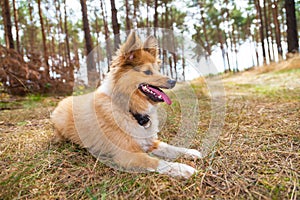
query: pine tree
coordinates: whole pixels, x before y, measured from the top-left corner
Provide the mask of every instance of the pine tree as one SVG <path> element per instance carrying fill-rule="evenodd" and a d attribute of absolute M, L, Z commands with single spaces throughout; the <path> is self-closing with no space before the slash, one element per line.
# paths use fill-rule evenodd
<path fill-rule="evenodd" d="M 48 79 L 49 77 L 49 70 L 48 55 L 48 51 L 46 41 L 46 35 L 45 31 L 44 22 L 41 6 L 41 0 L 36 1 L 38 2 L 38 9 L 40 22 L 42 37 L 43 47 L 43 51 L 45 67 L 45 76 L 44 78 Z"/>
<path fill-rule="evenodd" d="M 277 49 L 279 57 L 282 57 L 282 53 L 281 38 L 281 33 L 280 26 L 278 18 L 278 5 L 277 0 L 274 0 L 273 3 L 272 9 L 272 13 L 274 21 L 275 29 L 275 38 L 277 46 Z"/>
<path fill-rule="evenodd" d="M 9 0 L 3 0 L 2 2 L 1 0 L 1 4 L 2 10 L 3 20 L 5 35 L 5 39 L 7 48 L 12 49 L 14 49 L 14 42 L 12 32 L 12 27 L 10 11 Z"/>
<path fill-rule="evenodd" d="M 295 12 L 295 1 L 293 0 L 285 0 L 286 17 L 287 25 L 287 38 L 288 48 L 288 52 L 293 53 L 295 53 L 299 51 L 299 46 L 297 28 L 297 24 Z"/>
<path fill-rule="evenodd" d="M 112 20 L 112 24 L 114 36 L 114 48 L 115 50 L 119 48 L 120 42 L 120 26 L 118 22 L 117 14 L 117 10 L 115 6 L 115 0 L 111 0 L 111 4 Z"/>
<path fill-rule="evenodd" d="M 80 0 L 81 6 L 82 16 L 84 35 L 85 39 L 85 43 L 87 59 L 87 63 L 88 79 L 88 85 L 92 87 L 95 87 L 97 84 L 99 77 L 99 76 L 97 73 L 95 62 L 92 50 L 93 50 L 93 45 L 91 36 L 90 31 L 89 23 L 88 19 L 87 10 L 86 0 Z"/>
<path fill-rule="evenodd" d="M 16 40 L 17 50 L 20 54 L 21 52 L 20 46 L 19 31 L 19 27 L 18 16 L 18 12 L 16 6 L 16 2 L 17 1 L 13 0 L 13 4 L 14 18 L 16 33 Z"/>

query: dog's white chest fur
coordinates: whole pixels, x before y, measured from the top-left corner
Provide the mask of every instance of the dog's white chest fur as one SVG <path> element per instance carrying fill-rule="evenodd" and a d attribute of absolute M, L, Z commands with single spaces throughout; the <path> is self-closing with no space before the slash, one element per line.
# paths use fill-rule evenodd
<path fill-rule="evenodd" d="M 159 131 L 158 126 L 159 128 L 159 123 L 157 115 L 157 107 L 150 104 L 149 104 L 148 108 L 147 113 L 150 119 L 149 126 L 144 126 L 140 125 L 137 121 L 131 114 L 121 115 L 120 114 L 121 110 L 116 109 L 112 112 L 117 114 L 114 114 L 116 122 L 124 132 L 130 135 L 140 146 L 145 152 L 153 145 L 153 141 L 154 141 L 158 138 L 157 134 Z"/>
<path fill-rule="evenodd" d="M 155 106 L 149 103 L 146 112 L 149 117 L 150 121 L 149 122 L 146 126 L 142 126 L 135 120 L 131 114 L 124 113 L 124 111 L 125 110 L 118 109 L 118 106 L 112 106 L 113 110 L 113 115 L 116 122 L 123 131 L 133 137 L 133 138 L 140 146 L 145 152 L 152 146 L 154 140 L 158 138 L 157 134 L 159 131 L 159 123 L 157 115 L 157 106 Z M 112 80 L 110 76 L 108 76 L 106 80 L 103 83 L 98 89 L 97 92 L 99 93 L 103 93 L 111 97 L 113 89 L 112 86 Z M 123 113 L 125 114 L 123 115 L 119 113 Z"/>

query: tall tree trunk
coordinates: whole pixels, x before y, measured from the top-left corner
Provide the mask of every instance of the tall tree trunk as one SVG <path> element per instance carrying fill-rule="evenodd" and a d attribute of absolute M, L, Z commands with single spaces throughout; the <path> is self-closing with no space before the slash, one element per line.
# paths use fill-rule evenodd
<path fill-rule="evenodd" d="M 2 10 L 3 20 L 5 35 L 6 47 L 10 49 L 14 49 L 14 42 L 12 32 L 12 27 L 10 11 L 9 0 L 5 0 L 1 2 Z"/>
<path fill-rule="evenodd" d="M 83 26 L 85 42 L 86 50 L 87 51 L 86 54 L 88 55 L 93 49 L 92 39 L 91 37 L 89 23 L 88 19 L 87 12 L 86 0 L 80 0 L 81 6 L 82 16 Z"/>
<path fill-rule="evenodd" d="M 259 59 L 258 48 L 258 44 L 261 42 L 259 41 L 260 37 L 259 39 L 260 34 L 260 30 L 259 15 L 257 11 L 256 13 L 256 20 L 254 32 L 253 39 L 254 42 L 255 40 L 255 47 L 256 63 L 257 63 L 256 66 L 259 66 Z M 256 3 L 255 4 L 256 6 Z"/>
<path fill-rule="evenodd" d="M 170 75 L 172 79 L 174 79 L 173 74 L 173 65 L 172 56 L 169 56 L 168 61 L 169 59 L 169 65 Z"/>
<path fill-rule="evenodd" d="M 107 15 L 105 7 L 103 4 L 103 0 L 100 0 L 100 5 L 102 12 L 104 28 L 105 32 L 106 48 L 106 52 L 108 68 L 107 72 L 111 71 L 110 70 L 110 62 L 112 59 L 112 54 L 111 50 L 112 48 L 111 41 L 109 37 L 109 32 L 107 20 Z"/>
<path fill-rule="evenodd" d="M 135 23 L 133 23 L 133 27 L 135 30 L 138 26 L 137 14 L 137 10 L 139 6 L 139 0 L 133 0 L 133 4 L 134 8 L 133 13 L 133 20 L 131 20 Z"/>
<path fill-rule="evenodd" d="M 227 39 L 229 38 L 231 42 L 230 31 L 226 32 L 228 33 L 225 32 L 224 39 L 224 44 L 226 48 L 225 54 L 226 58 L 227 65 L 228 67 L 228 71 L 231 72 L 231 68 L 229 56 L 229 49 L 230 49 L 228 44 L 227 41 L 228 41 Z M 226 18 L 223 18 L 222 16 L 222 21 L 225 25 L 226 24 L 225 21 L 229 22 L 230 14 L 228 9 L 225 10 Z M 225 2 L 225 6 L 227 9 L 228 5 L 228 0 L 226 0 Z"/>
<path fill-rule="evenodd" d="M 238 54 L 237 45 L 237 40 L 235 32 L 235 24 L 233 24 L 232 27 L 232 35 L 231 33 L 232 37 L 232 44 L 233 44 L 232 48 L 235 54 L 235 63 L 236 61 L 235 69 L 232 71 L 237 72 L 239 71 L 238 67 L 237 52 Z"/>
<path fill-rule="evenodd" d="M 117 10 L 115 6 L 115 0 L 111 0 L 111 4 L 112 20 L 112 24 L 114 36 L 114 48 L 115 50 L 119 48 L 120 42 L 120 34 L 119 29 L 120 29 L 117 16 Z"/>
<path fill-rule="evenodd" d="M 55 58 L 56 52 L 56 43 L 55 45 L 56 38 L 54 34 L 52 34 L 51 41 L 50 50 L 51 52 L 50 56 L 51 54 L 51 59 L 52 63 L 56 63 L 56 56 Z M 56 72 L 58 74 L 60 73 L 56 71 L 58 70 L 57 67 L 57 66 L 52 64 L 52 71 Z"/>
<path fill-rule="evenodd" d="M 264 31 L 264 25 L 262 13 L 260 5 L 259 0 L 255 0 L 255 4 L 259 20 L 260 20 L 260 28 L 259 26 L 260 32 L 260 37 L 262 46 L 263 58 L 263 63 L 266 64 L 266 54 L 265 49 L 264 38 L 265 40 Z"/>
<path fill-rule="evenodd" d="M 184 41 L 182 41 L 182 46 L 181 44 L 182 52 L 182 73 L 183 81 L 185 81 L 185 54 L 184 47 L 185 49 L 184 45 Z"/>
<path fill-rule="evenodd" d="M 54 0 L 55 6 L 55 16 L 58 23 L 56 24 L 57 28 L 57 32 L 58 48 L 58 67 L 61 68 L 62 66 L 62 58 L 61 60 L 62 55 L 61 40 L 62 27 L 59 25 L 61 25 L 60 8 L 60 3 L 59 1 L 61 0 Z"/>
<path fill-rule="evenodd" d="M 88 19 L 87 12 L 86 0 L 80 0 L 81 5 L 82 17 L 84 34 L 86 47 L 87 63 L 88 78 L 88 82 L 89 86 L 94 87 L 97 85 L 98 80 L 98 76 L 95 64 L 95 62 L 92 50 L 93 50 L 92 38 L 91 37 L 89 23 Z"/>
<path fill-rule="evenodd" d="M 200 2 L 198 2 L 201 10 L 200 11 L 201 18 L 202 24 L 203 32 L 205 39 L 205 43 L 206 43 L 204 47 L 206 50 L 209 57 L 211 54 L 211 49 L 210 44 L 207 33 L 206 24 L 206 20 L 204 16 L 204 9 L 203 11 L 204 6 L 202 2 L 198 1 Z"/>
<path fill-rule="evenodd" d="M 279 24 L 282 25 L 286 25 L 287 21 L 286 20 L 286 16 L 285 9 L 280 9 L 278 10 L 279 14 L 278 15 L 282 17 L 279 19 Z M 287 39 L 286 35 L 287 36 L 286 32 L 286 28 L 283 28 L 283 30 L 281 30 L 281 36 L 282 34 L 281 41 L 286 44 L 287 44 Z"/>
<path fill-rule="evenodd" d="M 44 58 L 45 66 L 45 77 L 46 79 L 49 78 L 49 68 L 48 57 L 48 53 L 46 41 L 46 36 L 45 31 L 43 18 L 41 6 L 41 0 L 38 0 L 38 9 L 40 21 L 42 37 Z"/>
<path fill-rule="evenodd" d="M 74 55 L 74 70 L 76 67 L 77 72 L 79 70 L 80 66 L 79 56 L 78 47 L 79 46 L 77 41 L 74 39 L 73 39 L 72 43 Z"/>
<path fill-rule="evenodd" d="M 172 53 L 174 65 L 173 69 L 174 67 L 175 79 L 176 81 L 178 79 L 177 68 L 177 56 L 175 52 Z"/>
<path fill-rule="evenodd" d="M 170 38 L 171 36 L 164 32 L 163 33 L 163 46 L 162 44 L 163 51 L 164 63 L 168 63 L 170 68 L 166 68 L 166 73 L 168 77 L 169 73 L 170 70 L 171 79 L 172 78 L 173 80 L 172 65 L 172 61 L 168 55 L 169 55 L 170 51 L 172 51 L 172 45 L 170 44 L 175 44 L 170 42 Z M 164 29 L 169 29 L 169 25 L 168 27 L 169 22 L 168 15 L 169 17 L 169 12 L 167 3 L 166 1 L 162 4 L 164 4 L 165 11 L 164 16 L 164 20 L 161 21 L 162 25 L 160 26 L 166 28 Z"/>
<path fill-rule="evenodd" d="M 28 3 L 29 18 L 30 20 L 30 34 L 29 45 L 28 43 L 29 47 L 30 54 L 32 54 L 34 50 L 35 45 L 35 41 L 34 26 L 33 18 L 32 11 L 33 13 L 33 8 L 31 0 L 29 0 Z"/>
<path fill-rule="evenodd" d="M 47 49 L 48 61 L 49 64 L 49 55 L 52 59 L 53 55 L 57 55 L 51 51 L 52 49 L 52 43 L 48 39 L 48 43 L 46 40 Z M 45 20 L 45 23 L 44 27 L 45 33 L 50 33 L 51 31 L 51 23 L 49 24 L 48 20 Z M 49 65 L 49 71 L 52 71 L 53 73 L 54 69 L 54 65 L 52 64 L 53 65 Z"/>
<path fill-rule="evenodd" d="M 146 27 L 149 27 L 149 8 L 150 0 L 146 0 L 146 8 L 147 12 L 146 23 Z M 147 30 L 148 30 L 148 29 L 147 28 Z"/>
<path fill-rule="evenodd" d="M 74 82 L 74 67 L 72 63 L 71 62 L 70 46 L 69 42 L 69 38 L 68 23 L 66 7 L 66 0 L 64 0 L 64 24 L 65 38 L 67 59 L 67 65 L 69 69 L 69 74 L 68 79 L 69 77 L 69 82 Z"/>
<path fill-rule="evenodd" d="M 281 32 L 279 23 L 278 18 L 278 5 L 277 0 L 274 0 L 274 2 L 272 8 L 273 8 L 272 10 L 275 28 L 275 38 L 277 46 L 278 56 L 279 54 L 279 60 L 283 59 L 282 58 L 282 54 L 281 37 Z"/>
<path fill-rule="evenodd" d="M 157 28 L 158 26 L 158 10 L 157 12 L 158 4 L 158 0 L 155 0 L 154 7 L 154 28 Z"/>
<path fill-rule="evenodd" d="M 164 4 L 165 10 L 165 12 L 164 17 L 165 15 L 164 22 L 165 20 L 164 24 L 164 28 L 169 29 L 170 28 L 169 25 L 169 21 L 168 17 L 169 15 L 169 11 L 168 6 L 166 1 Z"/>
<path fill-rule="evenodd" d="M 271 52 L 272 57 L 272 61 L 275 61 L 275 47 L 274 49 L 276 41 L 274 39 L 274 30 L 273 26 L 270 25 L 273 24 L 274 24 L 274 19 L 272 17 L 272 4 L 271 0 L 267 0 L 268 6 L 268 13 L 269 25 L 268 23 L 270 34 L 271 42 L 270 42 L 271 44 L 270 45 L 272 49 Z"/>
<path fill-rule="evenodd" d="M 259 37 L 257 31 L 255 31 L 253 38 L 253 39 L 255 42 L 255 49 L 256 61 L 257 65 L 256 63 L 257 67 L 259 64 L 259 57 L 257 45 L 258 46 L 257 44 L 259 43 Z"/>
<path fill-rule="evenodd" d="M 219 27 L 219 25 L 218 23 L 217 29 L 218 39 L 220 44 L 220 48 L 222 53 L 222 57 L 224 66 L 224 72 L 225 72 L 227 71 L 226 66 L 225 52 L 223 39 L 222 34 L 222 32 Z"/>
<path fill-rule="evenodd" d="M 228 43 L 230 44 L 227 44 L 228 48 L 226 49 L 230 49 L 230 50 L 233 54 L 234 50 L 233 39 L 234 35 L 233 37 L 232 32 L 229 32 L 231 31 L 229 30 L 234 28 L 229 26 L 228 37 L 229 41 Z M 236 70 L 234 68 L 234 66 L 235 65 L 231 66 L 231 71 L 232 71 Z M 230 60 L 228 59 L 229 61 L 228 61 L 231 65 L 233 62 L 234 61 L 230 62 Z M 232 57 L 231 57 L 232 59 L 234 58 Z M 229 54 L 228 57 L 229 58 Z"/>
<path fill-rule="evenodd" d="M 268 15 L 267 12 L 267 7 L 266 0 L 263 0 L 263 5 L 264 21 L 265 34 L 266 38 L 265 36 L 267 42 L 268 52 L 269 62 L 273 61 L 272 60 L 271 55 L 271 51 L 269 39 L 269 24 L 271 23 L 269 23 L 267 15 Z"/>
<path fill-rule="evenodd" d="M 99 44 L 100 32 L 100 28 L 98 22 L 98 17 L 97 12 L 99 11 L 95 10 L 94 13 L 95 21 L 95 25 L 96 39 L 96 44 L 97 48 Z"/>
<path fill-rule="evenodd" d="M 225 42 L 226 49 L 227 49 L 226 54 L 226 59 L 228 67 L 228 71 L 231 72 L 232 71 L 231 68 L 229 56 L 228 50 L 229 48 L 227 42 Z M 225 37 L 225 41 L 227 40 Z"/>
<path fill-rule="evenodd" d="M 66 5 L 66 0 L 64 0 L 64 23 L 65 39 L 66 46 L 67 56 L 67 62 L 69 67 L 72 68 L 74 67 L 69 65 L 71 65 L 70 45 L 69 40 L 68 22 L 67 16 Z"/>
<path fill-rule="evenodd" d="M 18 19 L 18 11 L 16 7 L 16 3 L 15 0 L 13 0 L 13 6 L 14 14 L 14 18 L 16 33 L 16 40 L 17 50 L 20 54 L 21 52 L 19 37 L 19 27 L 18 22 L 19 24 Z"/>
<path fill-rule="evenodd" d="M 286 17 L 287 23 L 287 38 L 288 48 L 288 52 L 293 53 L 295 53 L 299 51 L 298 35 L 297 30 L 297 24 L 295 12 L 295 1 L 293 0 L 285 0 Z"/>
<path fill-rule="evenodd" d="M 126 14 L 126 30 L 129 31 L 131 29 L 129 16 L 130 10 L 128 0 L 125 0 Z"/>
<path fill-rule="evenodd" d="M 98 86 L 102 85 L 101 84 L 101 66 L 100 62 L 101 58 L 100 55 L 100 51 L 99 40 L 100 36 L 99 31 L 100 33 L 100 28 L 98 22 L 98 17 L 97 12 L 99 12 L 95 10 L 94 12 L 95 20 L 96 42 L 96 54 L 97 60 L 96 58 L 97 67 L 99 74 L 99 82 Z"/>
<path fill-rule="evenodd" d="M 169 76 L 169 71 L 167 67 L 168 63 L 168 53 L 165 49 L 163 52 L 163 63 L 167 64 L 166 65 L 164 69 L 166 77 L 167 76 Z"/>
<path fill-rule="evenodd" d="M 63 27 L 63 23 L 61 11 L 61 4 L 60 0 L 58 0 L 58 2 L 59 10 L 58 8 L 59 13 L 58 11 L 59 21 L 60 37 L 62 36 L 60 35 L 64 33 Z M 61 42 L 61 39 L 59 42 L 59 48 L 62 49 L 62 54 L 64 55 L 61 55 L 61 58 L 63 64 L 67 59 L 66 56 L 65 46 L 65 43 Z"/>

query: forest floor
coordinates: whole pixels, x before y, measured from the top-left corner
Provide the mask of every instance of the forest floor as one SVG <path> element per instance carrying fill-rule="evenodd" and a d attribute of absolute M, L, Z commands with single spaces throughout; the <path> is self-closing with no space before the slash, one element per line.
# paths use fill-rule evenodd
<path fill-rule="evenodd" d="M 48 117 L 62 97 L 44 97 L 32 95 L 22 99 L 10 96 L 6 103 L 2 100 L 0 115 L 0 199 L 151 199 L 197 199 L 201 198 L 214 199 L 300 199 L 300 193 L 300 56 L 287 61 L 234 74 L 219 75 L 222 79 L 226 93 L 226 107 L 225 122 L 213 152 L 201 160 L 189 161 L 180 158 L 176 161 L 191 165 L 197 168 L 200 172 L 188 180 L 182 180 L 154 173 L 128 173 L 115 170 L 99 162 L 85 150 L 71 143 L 55 144 L 50 143 L 53 133 L 53 128 Z M 210 103 L 210 96 L 203 80 L 199 79 L 191 82 L 197 94 L 201 116 L 199 127 L 199 137 L 195 137 L 190 146 L 197 149 L 201 146 L 201 138 L 208 128 L 211 116 Z M 172 125 L 173 121 L 169 121 L 160 134 L 165 140 L 177 129 Z M 172 119 L 172 108 L 168 111 Z"/>

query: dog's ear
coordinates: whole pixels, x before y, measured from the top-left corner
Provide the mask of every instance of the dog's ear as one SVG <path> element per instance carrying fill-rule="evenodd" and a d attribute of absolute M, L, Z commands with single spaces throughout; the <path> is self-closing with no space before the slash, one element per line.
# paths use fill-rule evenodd
<path fill-rule="evenodd" d="M 122 54 L 122 55 L 126 57 L 126 60 L 133 60 L 133 57 L 134 59 L 136 53 L 140 51 L 142 47 L 142 43 L 140 39 L 136 34 L 135 32 L 131 32 L 126 41 L 121 47 L 120 50 Z"/>
<path fill-rule="evenodd" d="M 158 43 L 155 37 L 153 36 L 149 36 L 145 41 L 143 47 L 144 50 L 147 51 L 156 58 L 158 54 Z"/>

